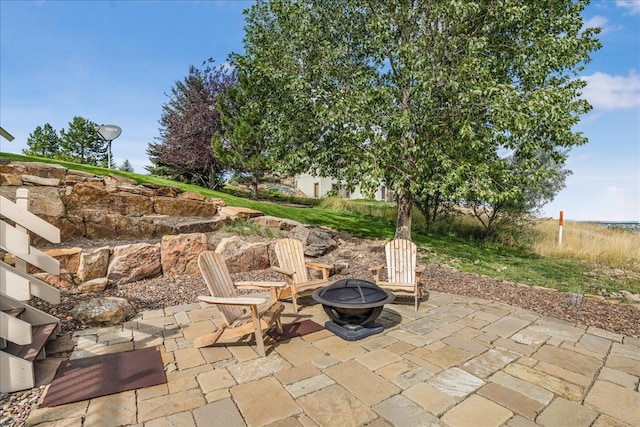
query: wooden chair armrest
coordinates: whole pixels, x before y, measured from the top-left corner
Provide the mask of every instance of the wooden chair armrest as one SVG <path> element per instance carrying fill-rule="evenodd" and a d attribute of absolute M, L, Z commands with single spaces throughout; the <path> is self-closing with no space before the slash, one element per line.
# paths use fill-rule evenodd
<path fill-rule="evenodd" d="M 245 281 L 241 282 L 236 282 L 234 285 L 236 288 L 245 290 L 249 289 L 256 290 L 263 290 L 268 289 L 270 292 L 270 300 L 272 301 L 277 300 L 280 293 L 282 289 L 286 288 L 289 285 L 285 282 L 281 282 L 263 281 L 256 282 L 252 281 Z"/>
<path fill-rule="evenodd" d="M 240 305 L 247 306 L 263 304 L 270 300 L 266 298 L 256 297 L 222 297 L 202 296 L 198 296 L 198 300 L 208 303 L 214 304 L 231 305 Z"/>
<path fill-rule="evenodd" d="M 283 269 L 279 267 L 273 266 L 272 269 L 277 272 L 283 274 L 288 277 L 292 277 L 295 273 L 295 271 L 287 270 Z"/>
<path fill-rule="evenodd" d="M 321 271 L 323 279 L 328 279 L 330 272 L 333 267 L 332 265 L 318 263 L 312 262 L 305 262 L 306 266 L 310 269 L 317 270 Z"/>
<path fill-rule="evenodd" d="M 383 269 L 384 270 L 386 267 L 386 265 L 380 265 L 372 267 L 371 266 L 370 270 L 373 277 L 374 282 L 378 283 L 379 281 L 379 276 Z"/>
<path fill-rule="evenodd" d="M 371 267 L 370 270 L 372 274 L 380 273 L 386 266 L 387 265 L 379 265 L 377 266 Z"/>
<path fill-rule="evenodd" d="M 255 289 L 276 288 L 283 288 L 288 285 L 284 282 L 260 281 L 259 282 L 253 281 L 243 281 L 241 282 L 237 282 L 233 285 L 237 288 L 242 289 Z"/>
<path fill-rule="evenodd" d="M 307 267 L 309 268 L 318 269 L 322 269 L 331 270 L 333 267 L 333 265 L 319 263 L 313 262 L 306 262 Z"/>

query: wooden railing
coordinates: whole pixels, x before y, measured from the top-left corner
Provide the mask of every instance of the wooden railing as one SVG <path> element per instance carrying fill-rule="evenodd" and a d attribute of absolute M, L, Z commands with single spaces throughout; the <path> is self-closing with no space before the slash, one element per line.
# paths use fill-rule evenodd
<path fill-rule="evenodd" d="M 59 262 L 31 245 L 29 231 L 53 243 L 60 243 L 60 233 L 58 229 L 32 213 L 28 209 L 28 189 L 17 189 L 15 203 L 0 195 L 0 249 L 14 255 L 15 259 L 15 266 L 0 261 L 0 367 L 0 392 L 12 392 L 34 387 L 35 381 L 33 362 L 46 356 L 44 346 L 60 329 L 59 319 L 31 306 L 27 302 L 34 296 L 56 305 L 60 302 L 60 290 L 28 274 L 30 265 L 53 275 L 58 275 L 60 270 Z"/>

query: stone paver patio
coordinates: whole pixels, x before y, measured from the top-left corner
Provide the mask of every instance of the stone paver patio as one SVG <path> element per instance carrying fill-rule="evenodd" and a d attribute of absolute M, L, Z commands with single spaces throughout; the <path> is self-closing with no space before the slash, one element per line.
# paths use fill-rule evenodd
<path fill-rule="evenodd" d="M 253 347 L 244 343 L 193 349 L 193 338 L 213 330 L 212 321 L 219 321 L 217 309 L 196 303 L 144 312 L 120 327 L 82 330 L 76 333 L 77 344 L 72 359 L 151 346 L 161 346 L 168 383 L 51 408 L 37 408 L 32 411 L 26 425 L 55 426 L 100 426 L 133 425 L 149 427 L 162 426 L 432 426 L 640 426 L 640 340 L 592 327 L 575 325 L 496 302 L 431 292 L 428 301 L 423 301 L 417 314 L 410 303 L 386 305 L 379 321 L 386 327 L 383 333 L 353 342 L 345 341 L 326 330 L 282 342 L 267 341 L 267 358 L 259 358 Z M 282 320 L 287 323 L 311 318 L 322 325 L 328 318 L 320 305 L 307 305 L 295 316 L 288 305 Z"/>

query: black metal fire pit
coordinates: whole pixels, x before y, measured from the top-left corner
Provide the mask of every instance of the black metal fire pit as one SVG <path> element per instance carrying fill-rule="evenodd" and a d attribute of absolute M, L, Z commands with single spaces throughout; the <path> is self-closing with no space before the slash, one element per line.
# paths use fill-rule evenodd
<path fill-rule="evenodd" d="M 313 299 L 322 305 L 325 311 L 332 320 L 325 323 L 326 328 L 347 341 L 354 341 L 383 331 L 383 326 L 374 322 L 382 311 L 384 304 L 392 302 L 395 298 L 393 294 L 379 287 L 372 282 L 356 279 L 345 279 L 336 282 L 329 286 L 314 291 L 312 295 Z"/>

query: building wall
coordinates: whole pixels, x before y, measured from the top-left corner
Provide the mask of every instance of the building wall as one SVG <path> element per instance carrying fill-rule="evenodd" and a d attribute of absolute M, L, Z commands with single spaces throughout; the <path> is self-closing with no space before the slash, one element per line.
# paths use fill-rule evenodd
<path fill-rule="evenodd" d="M 325 177 L 316 177 L 306 173 L 295 176 L 295 184 L 296 188 L 304 193 L 307 197 L 314 198 L 324 198 L 334 187 L 336 182 L 333 178 Z M 338 193 L 340 197 L 355 199 L 362 199 L 366 198 L 365 195 L 360 192 L 360 187 L 356 186 L 352 192 L 349 192 L 345 189 L 340 189 Z M 391 194 L 384 186 L 380 186 L 374 195 L 375 200 L 391 200 Z"/>

